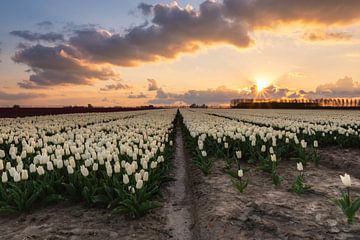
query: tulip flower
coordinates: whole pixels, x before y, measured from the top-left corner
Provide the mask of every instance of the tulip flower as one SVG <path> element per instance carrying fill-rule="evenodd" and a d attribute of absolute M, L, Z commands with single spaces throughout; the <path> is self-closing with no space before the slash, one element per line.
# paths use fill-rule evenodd
<path fill-rule="evenodd" d="M 351 180 L 350 175 L 349 175 L 345 173 L 344 176 L 340 175 L 340 178 L 344 186 L 348 188 L 351 187 Z"/>
<path fill-rule="evenodd" d="M 301 172 L 302 170 L 303 172 L 303 165 L 300 161 L 298 164 L 297 162 L 297 170 Z"/>
<path fill-rule="evenodd" d="M 8 181 L 8 177 L 7 172 L 3 172 L 2 175 L 2 183 L 7 183 Z"/>
<path fill-rule="evenodd" d="M 127 174 L 124 174 L 123 177 L 123 182 L 125 185 L 129 184 L 129 178 Z"/>

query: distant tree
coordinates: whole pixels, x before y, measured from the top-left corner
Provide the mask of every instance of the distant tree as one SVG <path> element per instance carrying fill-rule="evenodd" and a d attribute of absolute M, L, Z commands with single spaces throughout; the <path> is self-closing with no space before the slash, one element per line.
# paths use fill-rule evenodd
<path fill-rule="evenodd" d="M 88 108 L 93 108 L 92 104 L 88 104 L 88 106 L 87 104 Z"/>
<path fill-rule="evenodd" d="M 19 109 L 20 107 L 20 105 L 13 105 L 14 110 L 15 109 Z"/>

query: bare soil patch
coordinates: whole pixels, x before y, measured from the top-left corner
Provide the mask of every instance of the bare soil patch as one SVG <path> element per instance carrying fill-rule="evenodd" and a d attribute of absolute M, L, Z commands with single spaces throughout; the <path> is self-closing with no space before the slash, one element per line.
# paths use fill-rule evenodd
<path fill-rule="evenodd" d="M 192 176 L 198 176 L 193 183 L 193 191 L 198 218 L 196 219 L 197 239 L 327 239 L 360 239 L 360 215 L 358 214 L 354 226 L 347 225 L 346 220 L 340 209 L 333 203 L 332 198 L 339 196 L 342 187 L 338 174 L 343 174 L 343 169 L 339 170 L 330 169 L 324 166 L 316 167 L 311 164 L 306 168 L 306 182 L 314 187 L 312 192 L 301 195 L 289 191 L 297 174 L 295 162 L 282 160 L 279 164 L 279 174 L 284 178 L 281 186 L 277 187 L 273 185 L 269 174 L 245 163 L 242 168 L 249 169 L 245 176 L 250 178 L 249 186 L 244 193 L 239 193 L 232 184 L 230 176 L 224 173 L 225 163 L 221 160 L 215 160 L 212 173 L 207 177 L 203 177 L 199 170 L 194 166 L 192 170 Z M 354 196 L 360 196 L 360 182 L 358 178 L 352 177 L 354 185 L 352 192 Z"/>

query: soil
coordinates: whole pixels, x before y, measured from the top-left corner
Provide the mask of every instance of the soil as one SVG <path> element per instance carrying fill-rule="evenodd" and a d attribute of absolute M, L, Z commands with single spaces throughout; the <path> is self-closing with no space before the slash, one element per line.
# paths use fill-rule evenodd
<path fill-rule="evenodd" d="M 232 184 L 230 176 L 224 173 L 226 164 L 221 160 L 214 160 L 213 170 L 208 177 L 204 177 L 196 167 L 191 168 L 192 176 L 198 176 L 193 184 L 193 192 L 197 213 L 196 226 L 198 239 L 319 239 L 360 239 L 360 214 L 359 212 L 353 226 L 348 225 L 339 207 L 334 204 L 333 199 L 340 195 L 340 191 L 343 187 L 339 177 L 346 169 L 329 169 L 327 165 L 316 167 L 310 164 L 305 169 L 305 175 L 306 183 L 313 186 L 311 192 L 299 195 L 290 191 L 292 184 L 297 176 L 296 163 L 284 160 L 279 163 L 278 173 L 284 178 L 282 184 L 276 188 L 272 183 L 270 175 L 253 166 L 243 163 L 242 167 L 249 170 L 244 175 L 250 181 L 248 186 L 243 193 L 239 193 Z M 353 196 L 360 196 L 360 182 L 359 178 L 352 177 L 353 186 L 351 192 Z M 360 168 L 352 169 L 354 174 L 359 174 Z"/>
<path fill-rule="evenodd" d="M 318 150 L 322 158 L 319 168 L 311 164 L 304 168 L 306 183 L 312 185 L 312 191 L 301 195 L 296 194 L 290 191 L 293 182 L 298 174 L 295 162 L 283 160 L 279 163 L 278 173 L 283 177 L 282 185 L 275 187 L 272 183 L 270 175 L 251 165 L 243 163 L 242 167 L 249 170 L 245 173 L 245 178 L 249 178 L 249 184 L 243 193 L 239 193 L 233 185 L 230 176 L 225 173 L 225 162 L 220 159 L 214 160 L 214 166 L 209 176 L 205 177 L 201 172 L 191 161 L 184 149 L 183 138 L 179 126 L 177 131 L 174 167 L 171 174 L 176 180 L 164 188 L 164 200 L 161 208 L 156 209 L 140 219 L 132 220 L 120 215 L 113 215 L 107 210 L 85 208 L 80 205 L 65 203 L 34 210 L 31 214 L 16 216 L 0 216 L 0 239 L 8 240 L 37 239 L 65 239 L 69 240 L 82 239 L 92 240 L 119 239 L 144 239 L 148 240 L 177 239 L 197 239 L 201 240 L 230 239 L 360 239 L 360 213 L 358 213 L 354 224 L 349 227 L 341 210 L 333 203 L 333 198 L 338 197 L 343 188 L 339 175 L 345 172 L 351 174 L 353 185 L 351 195 L 360 197 L 360 150 L 326 149 Z"/>

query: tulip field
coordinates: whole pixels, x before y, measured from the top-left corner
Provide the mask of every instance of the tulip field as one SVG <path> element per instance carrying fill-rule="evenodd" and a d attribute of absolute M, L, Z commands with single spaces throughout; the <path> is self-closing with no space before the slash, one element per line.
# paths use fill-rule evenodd
<path fill-rule="evenodd" d="M 109 113 L 94 113 L 0 119 L 0 222 L 4 222 L 4 228 L 0 228 L 0 239 L 30 239 L 28 225 L 34 224 L 28 219 L 41 218 L 39 214 L 49 210 L 54 217 L 54 222 L 45 221 L 48 227 L 69 222 L 86 227 L 89 221 L 101 221 L 103 214 L 109 214 L 110 218 L 96 227 L 94 236 L 68 230 L 77 239 L 102 239 L 187 239 L 360 239 L 360 120 L 360 115 L 358 111 L 315 110 L 173 109 Z M 18 235 L 4 230 L 20 219 L 25 218 L 23 230 Z M 81 222 L 81 218 L 71 217 L 74 211 L 81 211 L 85 222 Z M 67 236 L 63 233 L 49 231 L 47 237 L 55 236 Z M 177 236 L 185 228 L 189 229 L 190 235 Z M 48 239 L 32 233 L 35 239 Z M 101 233 L 101 228 L 112 229 Z M 36 225 L 46 226 L 40 220 Z M 64 223 L 58 222 L 57 218 L 64 219 Z M 53 210 L 60 206 L 62 210 Z"/>
<path fill-rule="evenodd" d="M 137 218 L 155 206 L 150 199 L 158 193 L 160 184 L 164 180 L 167 167 L 165 159 L 171 156 L 173 132 L 173 122 L 176 111 L 143 112 L 114 114 L 87 114 L 40 117 L 33 117 L 13 120 L 5 119 L 0 122 L 1 129 L 0 138 L 0 167 L 2 183 L 0 187 L 0 211 L 4 213 L 29 211 L 36 207 L 65 199 L 83 203 L 88 206 L 103 206 L 109 208 L 114 212 L 126 213 Z"/>

